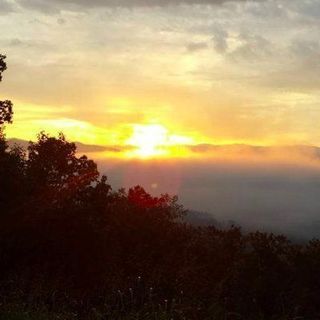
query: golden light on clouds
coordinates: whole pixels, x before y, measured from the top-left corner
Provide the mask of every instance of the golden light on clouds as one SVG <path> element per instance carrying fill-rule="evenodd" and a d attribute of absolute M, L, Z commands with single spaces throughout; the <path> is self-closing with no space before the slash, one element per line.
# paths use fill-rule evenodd
<path fill-rule="evenodd" d="M 1 16 L 0 24 L 7 33 L 0 41 L 2 50 L 7 56 L 8 69 L 1 85 L 1 99 L 8 98 L 14 102 L 14 124 L 6 129 L 7 137 L 34 141 L 38 132 L 44 130 L 54 135 L 63 130 L 68 140 L 120 150 L 110 156 L 119 157 L 154 158 L 190 156 L 187 145 L 208 144 L 220 145 L 245 144 L 262 146 L 311 144 L 320 146 L 320 138 L 317 122 L 320 116 L 318 59 L 320 44 L 317 28 L 312 27 L 315 21 L 313 14 L 318 8 L 317 1 L 279 1 L 285 3 L 280 9 L 278 1 L 257 2 L 251 1 L 228 2 L 228 6 L 176 6 L 174 11 L 170 6 L 151 7 L 130 6 L 132 10 L 109 7 L 106 2 L 97 8 L 77 7 L 78 12 L 67 10 L 44 12 L 35 10 L 36 4 L 29 9 Z M 290 13 L 292 19 L 278 19 Z M 69 6 L 60 1 L 59 6 Z M 261 20 L 261 11 L 265 19 Z"/>

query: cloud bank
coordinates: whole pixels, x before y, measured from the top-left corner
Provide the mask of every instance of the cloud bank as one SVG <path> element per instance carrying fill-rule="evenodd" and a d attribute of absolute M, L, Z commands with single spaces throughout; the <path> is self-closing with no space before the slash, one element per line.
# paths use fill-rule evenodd
<path fill-rule="evenodd" d="M 68 6 L 74 6 L 87 8 L 102 7 L 125 7 L 129 8 L 140 7 L 162 7 L 176 5 L 219 5 L 228 2 L 244 2 L 248 0 L 89 0 L 91 1 L 83 0 L 18 0 L 18 3 L 22 6 L 26 8 L 31 8 L 46 11 L 52 10 L 53 11 L 59 10 L 61 7 Z"/>

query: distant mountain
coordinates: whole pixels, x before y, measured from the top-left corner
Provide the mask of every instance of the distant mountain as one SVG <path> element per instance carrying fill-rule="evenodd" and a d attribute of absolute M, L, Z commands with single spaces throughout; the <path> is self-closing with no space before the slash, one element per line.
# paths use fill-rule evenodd
<path fill-rule="evenodd" d="M 75 143 L 77 147 L 77 152 L 82 153 L 102 152 L 106 151 L 113 152 L 120 152 L 121 148 L 110 146 L 104 146 L 94 145 L 84 144 L 80 142 L 75 142 Z M 13 147 L 14 145 L 18 145 L 25 149 L 28 147 L 29 143 L 30 142 L 25 140 L 13 138 L 8 140 L 9 147 Z"/>
<path fill-rule="evenodd" d="M 302 155 L 309 158 L 320 160 L 320 147 L 309 145 L 266 146 L 259 146 L 243 144 L 217 145 L 211 144 L 200 144 L 196 145 L 185 145 L 184 147 L 190 150 L 191 152 L 201 154 L 214 154 L 218 155 L 220 154 L 232 156 L 235 155 L 258 156 L 275 155 L 286 155 L 290 154 L 295 155 Z M 79 142 L 75 142 L 79 153 L 85 153 L 114 152 L 116 153 L 130 150 L 135 147 L 129 146 L 105 146 L 86 144 Z M 8 140 L 10 146 L 17 144 L 24 148 L 28 147 L 29 141 L 13 138 Z"/>
<path fill-rule="evenodd" d="M 272 146 L 261 146 L 242 144 L 219 145 L 209 144 L 199 144 L 197 145 L 187 146 L 190 150 L 196 153 L 221 152 L 228 154 L 262 154 L 260 155 L 271 153 L 275 154 L 282 153 L 297 153 L 313 157 L 320 158 L 320 147 L 315 146 L 311 145 L 294 145 Z"/>
<path fill-rule="evenodd" d="M 207 212 L 202 212 L 193 210 L 189 210 L 185 216 L 184 221 L 188 224 L 198 227 L 207 227 L 212 226 L 222 230 L 226 230 L 233 226 L 240 227 L 244 234 L 257 231 L 264 232 L 269 232 L 277 234 L 282 234 L 278 231 L 276 231 L 271 228 L 260 228 L 252 227 L 250 228 L 242 226 L 237 223 L 233 221 L 219 221 L 214 218 L 214 215 Z M 290 230 L 286 232 L 286 236 L 294 243 L 298 243 L 302 244 L 307 243 L 310 239 L 310 234 L 317 238 L 320 233 L 320 219 L 311 223 L 306 223 L 301 227 L 304 231 L 304 233 L 298 232 L 302 230 Z"/>
<path fill-rule="evenodd" d="M 237 226 L 238 224 L 233 221 L 219 221 L 215 219 L 213 214 L 207 212 L 203 212 L 192 210 L 188 210 L 188 211 L 184 219 L 186 223 L 196 226 L 202 227 L 209 226 L 213 226 L 222 229 L 228 228 L 232 226 Z"/>

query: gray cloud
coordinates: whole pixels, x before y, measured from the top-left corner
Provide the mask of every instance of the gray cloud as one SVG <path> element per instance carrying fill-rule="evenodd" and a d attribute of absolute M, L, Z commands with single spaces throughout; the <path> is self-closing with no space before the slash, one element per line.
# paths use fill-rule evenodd
<path fill-rule="evenodd" d="M 19 40 L 21 39 L 15 38 L 13 40 L 12 38 L 9 42 L 9 46 L 15 47 L 19 47 L 23 45 L 23 41 Z"/>
<path fill-rule="evenodd" d="M 266 72 L 267 76 L 262 80 L 262 84 L 270 87 L 291 89 L 298 91 L 318 91 L 320 83 L 320 65 L 319 61 L 320 57 L 320 42 L 306 39 L 294 39 L 283 51 L 281 54 L 287 60 L 283 64 L 276 69 L 272 70 Z"/>
<path fill-rule="evenodd" d="M 0 0 L 0 15 L 6 14 L 13 11 L 13 7 L 12 4 L 5 0 Z"/>
<path fill-rule="evenodd" d="M 316 0 L 312 1 L 297 1 L 293 3 L 293 8 L 291 9 L 295 12 L 299 12 L 304 18 L 310 19 L 315 21 L 312 22 L 319 22 L 320 12 L 320 2 Z"/>
<path fill-rule="evenodd" d="M 203 50 L 208 48 L 208 44 L 205 42 L 190 42 L 192 43 L 188 43 L 186 46 L 187 51 L 191 53 Z"/>
<path fill-rule="evenodd" d="M 57 22 L 59 25 L 63 25 L 66 24 L 67 21 L 66 20 L 62 18 L 58 18 L 57 21 Z"/>
<path fill-rule="evenodd" d="M 242 44 L 237 48 L 229 54 L 229 58 L 236 60 L 234 61 L 243 60 L 251 62 L 257 60 L 260 62 L 262 61 L 260 60 L 267 57 L 271 55 L 270 48 L 272 48 L 271 44 L 268 40 L 263 37 L 259 35 L 243 34 L 238 36 Z"/>
<path fill-rule="evenodd" d="M 58 12 L 64 8 L 74 9 L 83 7 L 87 8 L 104 7 L 124 7 L 128 8 L 141 7 L 160 7 L 185 4 L 183 5 L 217 5 L 222 4 L 228 2 L 245 2 L 248 0 L 89 0 L 91 1 L 83 0 L 16 0 L 22 7 L 39 10 L 47 13 L 52 12 Z M 257 1 L 262 1 L 260 0 L 254 0 Z"/>
<path fill-rule="evenodd" d="M 303 39 L 294 39 L 289 47 L 289 53 L 292 57 L 297 59 L 300 60 L 304 58 L 307 60 L 311 60 L 314 59 L 317 63 L 320 55 L 320 42 L 318 41 Z"/>
<path fill-rule="evenodd" d="M 213 38 L 212 38 L 216 52 L 223 54 L 224 53 L 227 51 L 228 47 L 227 38 L 228 40 L 228 34 L 225 30 L 219 29 L 217 30 L 215 30 Z"/>

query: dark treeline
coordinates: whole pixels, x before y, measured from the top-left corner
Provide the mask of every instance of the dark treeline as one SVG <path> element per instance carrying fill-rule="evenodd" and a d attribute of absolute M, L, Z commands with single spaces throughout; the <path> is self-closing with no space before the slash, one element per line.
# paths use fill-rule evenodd
<path fill-rule="evenodd" d="M 184 222 L 185 209 L 178 204 L 177 198 L 166 195 L 159 197 L 151 196 L 140 186 L 127 190 L 112 190 L 105 176 L 100 176 L 95 163 L 85 157 L 77 157 L 75 144 L 68 142 L 62 134 L 57 138 L 40 132 L 37 142 L 30 144 L 26 151 L 18 147 L 8 148 L 4 132 L 4 125 L 12 122 L 12 103 L 4 100 L 0 105 L 0 213 L 0 319 L 218 319 L 320 319 L 320 243 L 317 239 L 303 245 L 291 244 L 286 237 L 257 232 L 244 235 L 239 228 L 233 227 L 227 230 L 220 230 L 215 227 L 196 227 Z M 6 68 L 4 56 L 0 56 L 0 75 Z"/>

